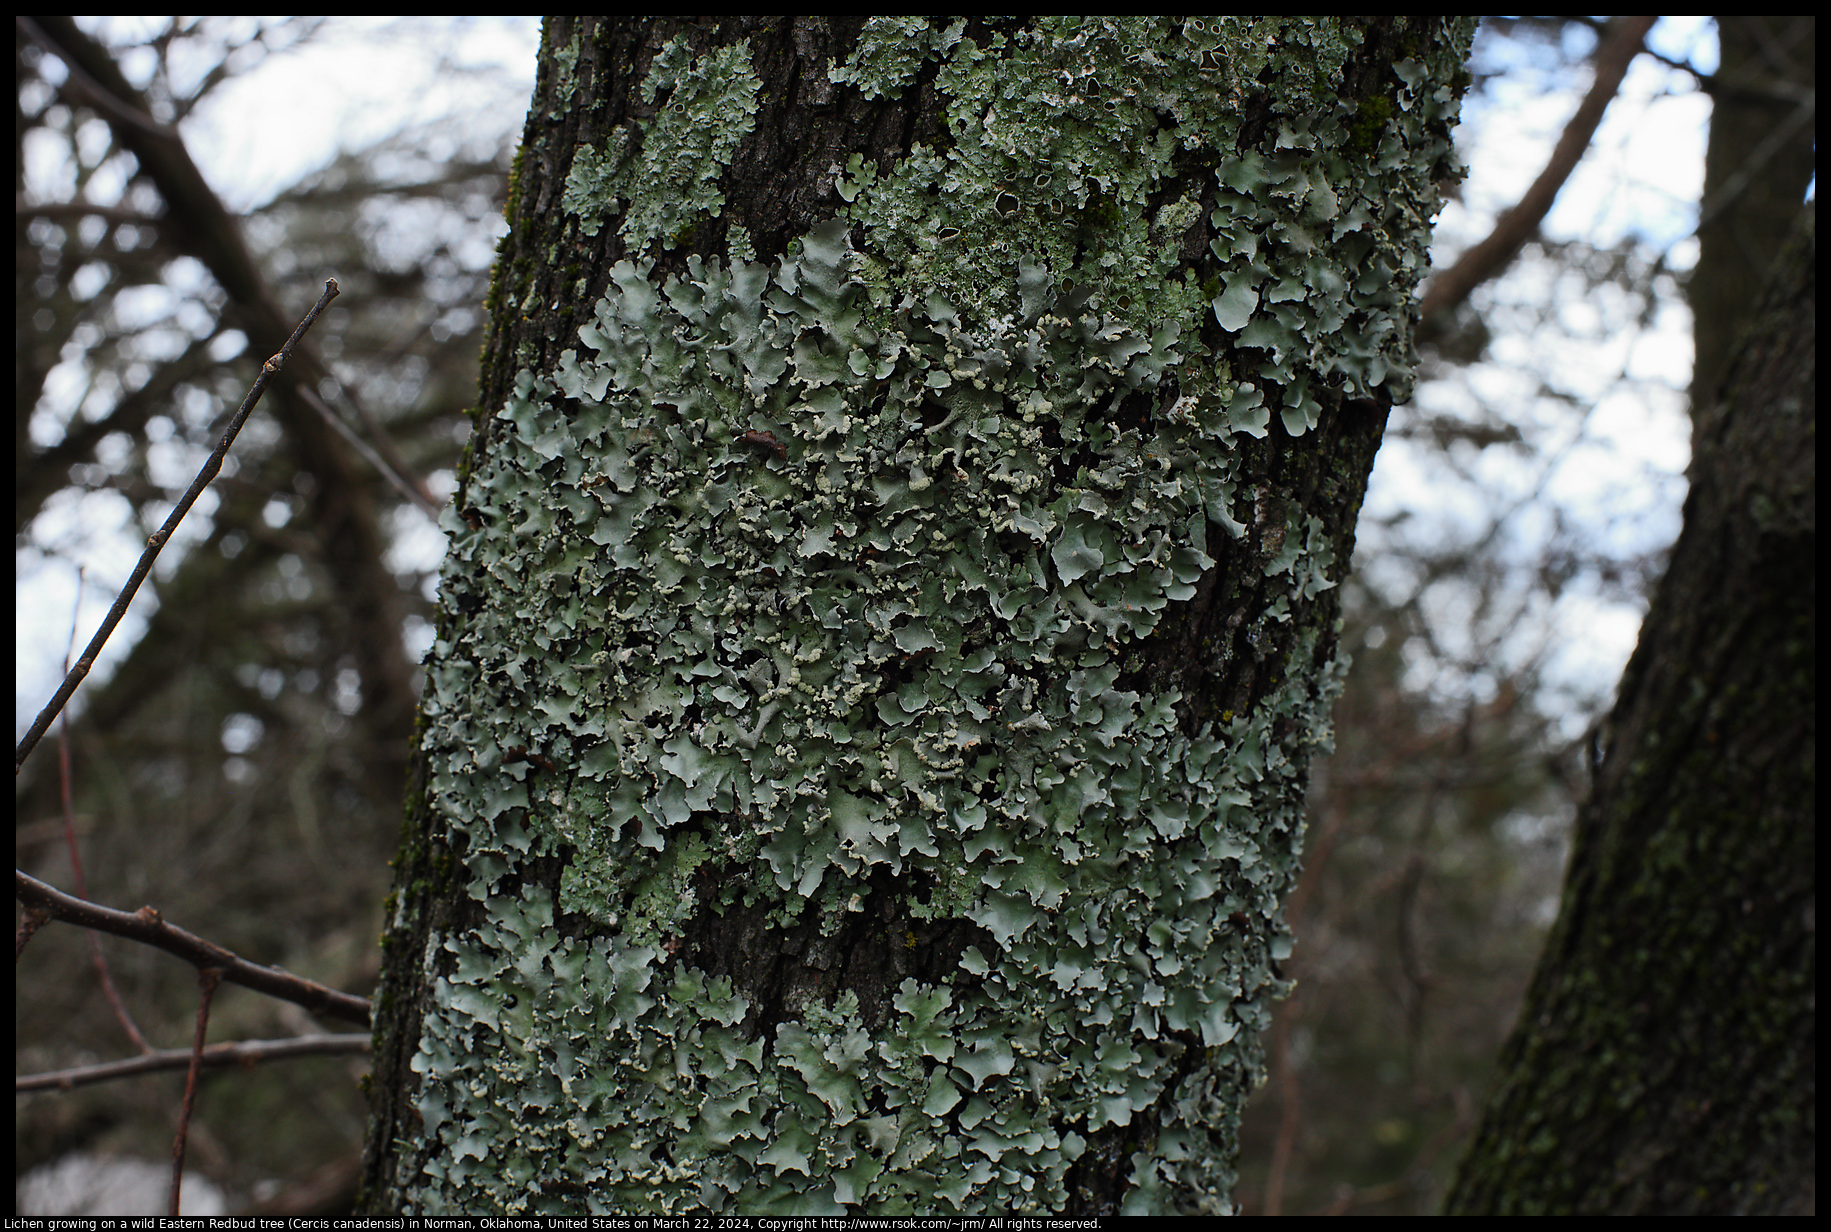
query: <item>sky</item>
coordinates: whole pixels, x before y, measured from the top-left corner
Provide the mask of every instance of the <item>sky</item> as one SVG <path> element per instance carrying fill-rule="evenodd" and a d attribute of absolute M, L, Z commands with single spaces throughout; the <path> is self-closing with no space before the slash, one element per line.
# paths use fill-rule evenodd
<path fill-rule="evenodd" d="M 1692 356 L 1691 320 L 1683 302 L 1668 305 L 1644 326 L 1620 320 L 1632 305 L 1610 304 L 1607 294 L 1550 282 L 1546 265 L 1521 262 L 1474 295 L 1496 337 L 1482 360 L 1420 387 L 1414 404 L 1476 421 L 1489 414 L 1520 429 L 1532 450 L 1488 449 L 1452 470 L 1441 453 L 1404 438 L 1408 410 L 1397 410 L 1377 460 L 1364 513 L 1356 568 L 1378 580 L 1399 556 L 1381 552 L 1383 519 L 1405 516 L 1400 539 L 1473 538 L 1505 510 L 1495 550 L 1518 567 L 1541 558 L 1561 516 L 1597 547 L 1622 557 L 1664 550 L 1677 537 L 1689 453 L 1688 389 Z M 1710 105 L 1691 76 L 1644 55 L 1636 58 L 1584 158 L 1561 191 L 1541 230 L 1549 240 L 1583 240 L 1603 248 L 1630 237 L 1680 271 L 1696 263 L 1695 210 L 1701 190 Z M 1529 44 L 1481 35 L 1474 56 L 1479 67 L 1501 74 L 1465 103 L 1456 141 L 1469 175 L 1437 220 L 1432 262 L 1440 268 L 1488 234 L 1497 215 L 1515 203 L 1540 172 L 1592 77 L 1582 58 L 1594 41 L 1586 31 L 1570 31 L 1572 68 Z M 1575 738 L 1597 707 L 1606 704 L 1638 636 L 1642 607 L 1578 587 L 1557 596 L 1529 595 L 1503 651 L 1522 658 L 1553 646 L 1545 672 L 1550 693 L 1564 696 L 1566 737 Z M 1707 19 L 1665 17 L 1650 33 L 1648 47 L 1674 61 L 1715 69 L 1715 29 Z M 1451 671 L 1434 679 L 1437 690 L 1487 700 L 1494 683 Z M 1434 602 L 1451 608 L 1436 624 L 1454 643 L 1457 604 L 1473 605 L 1452 583 L 1435 588 Z M 1433 662 L 1420 665 L 1420 677 L 1442 669 Z"/>
<path fill-rule="evenodd" d="M 1620 551 L 1657 550 L 1676 536 L 1689 443 L 1683 395 L 1690 371 L 1690 320 L 1679 307 L 1640 327 L 1578 349 L 1557 332 L 1506 333 L 1494 343 L 1495 362 L 1467 371 L 1454 386 L 1422 387 L 1418 399 L 1474 399 L 1532 427 L 1533 457 L 1489 449 L 1462 474 L 1447 474 L 1418 447 L 1394 439 L 1380 452 L 1367 507 L 1374 516 L 1410 513 L 1410 533 L 1450 533 L 1488 521 L 1497 503 L 1521 504 L 1502 541 L 1526 559 L 1545 541 L 1545 497 Z M 430 18 L 405 26 L 381 19 L 337 18 L 312 45 L 274 55 L 218 91 L 182 128 L 194 158 L 232 208 L 248 209 L 331 160 L 338 148 L 361 147 L 409 124 L 434 122 L 478 136 L 519 130 L 534 74 L 540 28 L 533 18 Z M 1587 155 L 1546 222 L 1547 235 L 1606 244 L 1629 234 L 1656 248 L 1681 270 L 1696 260 L 1692 230 L 1701 183 L 1708 103 L 1687 74 L 1638 57 Z M 1459 142 L 1471 174 L 1438 223 L 1437 265 L 1476 240 L 1535 176 L 1589 81 L 1587 69 L 1557 70 L 1541 51 L 1502 43 L 1477 48 L 1507 72 L 1487 96 L 1467 104 Z M 73 565 L 16 550 L 16 737 L 56 686 L 76 592 Z M 1519 652 L 1549 639 L 1574 696 L 1607 693 L 1632 649 L 1641 613 L 1632 605 L 1569 594 L 1536 612 Z M 86 641 L 138 554 L 138 543 L 106 530 L 76 536 L 88 573 L 78 643 Z M 1654 29 L 1649 44 L 1672 59 L 1714 69 L 1714 37 L 1706 19 L 1666 17 Z M 1554 299 L 1559 288 L 1532 286 L 1532 271 L 1521 271 L 1502 300 Z M 60 169 L 37 162 L 28 148 L 28 182 L 56 183 Z M 1563 398 L 1547 401 L 1532 372 L 1555 372 Z M 1377 541 L 1363 531 L 1362 569 L 1378 572 Z M 1592 409 L 1573 430 L 1567 408 L 1571 397 L 1590 399 Z M 66 516 L 87 526 L 108 524 L 92 510 L 70 509 Z M 1595 307 L 1575 301 L 1563 309 L 1579 316 Z M 116 641 L 134 636 L 131 618 Z"/>

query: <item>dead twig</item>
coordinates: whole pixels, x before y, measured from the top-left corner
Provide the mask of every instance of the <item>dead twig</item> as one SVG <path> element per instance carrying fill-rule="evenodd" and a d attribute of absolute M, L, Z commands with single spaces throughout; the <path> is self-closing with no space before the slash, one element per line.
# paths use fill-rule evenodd
<path fill-rule="evenodd" d="M 201 1063 L 204 1068 L 250 1067 L 265 1061 L 299 1056 L 366 1053 L 370 1049 L 372 1037 L 367 1033 L 316 1034 L 278 1040 L 247 1040 L 214 1044 L 202 1050 Z M 15 1094 L 51 1090 L 65 1090 L 185 1067 L 191 1065 L 192 1049 L 165 1049 L 122 1060 L 16 1077 Z"/>
<path fill-rule="evenodd" d="M 335 279 L 327 279 L 324 292 L 281 349 L 265 362 L 248 395 L 226 429 L 221 441 L 166 521 L 147 541 L 147 548 L 95 636 L 19 744 L 16 753 L 16 773 L 93 665 L 101 650 L 124 615 L 167 541 L 200 495 L 220 471 L 222 462 L 239 431 L 262 397 L 269 381 L 276 377 L 309 328 L 340 290 Z"/>
<path fill-rule="evenodd" d="M 197 1083 L 201 1069 L 210 1007 L 223 975 L 222 969 L 204 966 L 198 972 L 200 998 L 192 1048 L 188 1058 L 187 1075 L 179 1121 L 175 1135 L 173 1151 L 173 1169 L 168 1213 L 174 1217 L 180 1215 L 181 1187 L 189 1124 L 194 1111 Z"/>
<path fill-rule="evenodd" d="M 28 917 L 34 913 L 135 940 L 177 955 L 199 968 L 220 968 L 225 980 L 301 1006 L 319 1015 L 369 1025 L 371 1002 L 275 968 L 251 963 L 223 948 L 164 921 L 158 911 L 148 906 L 130 914 L 70 896 L 16 869 L 16 899 L 25 906 Z"/>

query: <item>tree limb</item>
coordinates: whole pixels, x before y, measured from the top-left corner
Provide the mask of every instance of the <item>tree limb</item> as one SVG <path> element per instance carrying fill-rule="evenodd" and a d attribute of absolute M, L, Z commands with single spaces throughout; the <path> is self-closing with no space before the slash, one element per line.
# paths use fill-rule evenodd
<path fill-rule="evenodd" d="M 1431 280 L 1419 309 L 1424 337 L 1433 332 L 1431 321 L 1449 312 L 1464 301 L 1474 288 L 1503 271 L 1537 230 L 1567 178 L 1581 160 L 1605 112 L 1656 17 L 1638 16 L 1621 18 L 1603 38 L 1597 49 L 1595 77 L 1590 90 L 1565 128 L 1545 169 L 1513 208 L 1503 214 L 1487 238 L 1463 254 L 1453 266 Z"/>
<path fill-rule="evenodd" d="M 371 1002 L 278 969 L 251 963 L 226 949 L 164 921 L 157 910 L 148 906 L 130 914 L 63 893 L 16 869 L 16 899 L 31 912 L 133 940 L 170 952 L 200 968 L 220 968 L 225 980 L 301 1006 L 318 1015 L 369 1025 Z"/>

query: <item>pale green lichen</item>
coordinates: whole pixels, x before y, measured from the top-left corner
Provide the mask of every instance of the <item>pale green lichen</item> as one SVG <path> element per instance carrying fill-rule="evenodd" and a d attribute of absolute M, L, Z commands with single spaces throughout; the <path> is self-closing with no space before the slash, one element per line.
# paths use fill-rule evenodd
<path fill-rule="evenodd" d="M 595 236 L 607 215 L 620 214 L 619 232 L 633 253 L 655 242 L 675 247 L 703 218 L 718 216 L 724 203 L 716 178 L 744 137 L 752 131 L 759 83 L 751 64 L 748 43 L 739 42 L 697 58 L 683 38 L 676 38 L 657 55 L 643 86 L 643 102 L 662 105 L 652 120 L 620 131 L 604 152 L 584 147 L 576 154 L 560 207 L 579 216 L 581 235 Z"/>
<path fill-rule="evenodd" d="M 1053 1210 L 1090 1135 L 1145 1118 L 1162 1129 L 1133 1159 L 1128 1212 L 1226 1210 L 1233 1174 L 1205 1135 L 1232 1135 L 1287 949 L 1277 906 L 1295 871 L 1304 759 L 1325 736 L 1334 676 L 1291 670 L 1250 713 L 1183 731 L 1177 693 L 1145 694 L 1124 679 L 1122 659 L 1213 566 L 1209 530 L 1260 541 L 1273 596 L 1256 629 L 1336 583 L 1321 519 L 1237 477 L 1238 436 L 1314 427 L 1320 390 L 1405 389 L 1411 363 L 1405 309 L 1421 255 L 1454 48 L 1411 82 L 1371 168 L 1343 154 L 1351 114 L 1319 89 L 1355 42 L 1333 22 L 1061 18 L 986 46 L 903 19 L 875 19 L 833 80 L 892 95 L 935 60 L 953 147 L 836 169 L 845 212 L 770 265 L 690 259 L 685 277 L 651 280 L 653 246 L 718 205 L 715 173 L 748 126 L 755 80 L 742 45 L 695 61 L 670 45 L 643 90 L 670 89 L 685 110 L 602 152 L 579 151 L 566 197 L 583 230 L 615 217 L 633 255 L 553 372 L 524 371 L 466 491 L 475 527 L 451 512 L 444 601 L 457 617 L 431 654 L 424 712 L 430 799 L 461 836 L 482 924 L 426 954 L 440 972 L 417 1060 L 430 1162 L 409 1193 L 417 1211 L 888 1213 Z M 680 937 L 709 915 L 761 904 L 778 925 L 818 918 L 820 946 L 868 908 L 914 946 L 913 922 L 969 921 L 980 938 L 939 985 L 902 977 L 876 1003 L 795 995 L 760 1039 L 749 997 L 676 957 Z M 1212 211 L 1182 182 L 1150 211 L 1186 154 L 1234 149 L 1239 121 L 1230 100 L 1297 43 L 1309 59 L 1270 87 L 1279 113 L 1260 146 L 1219 162 Z M 1171 275 L 1191 228 L 1224 270 L 1213 290 Z M 566 857 L 557 903 L 513 872 L 537 853 Z M 1208 312 L 1242 349 L 1217 357 L 1195 340 Z M 1150 400 L 1141 425 L 1114 416 L 1125 398 Z M 1317 631 L 1301 636 L 1292 662 L 1312 661 Z"/>

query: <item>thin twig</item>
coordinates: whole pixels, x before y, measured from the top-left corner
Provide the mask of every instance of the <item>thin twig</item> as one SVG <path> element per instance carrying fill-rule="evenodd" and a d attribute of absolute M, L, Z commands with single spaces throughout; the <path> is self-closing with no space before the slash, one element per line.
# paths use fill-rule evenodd
<path fill-rule="evenodd" d="M 250 963 L 224 948 L 163 921 L 158 911 L 148 906 L 130 914 L 70 896 L 16 869 L 16 899 L 26 907 L 28 916 L 36 910 L 66 922 L 128 938 L 171 952 L 199 968 L 220 967 L 227 981 L 300 1005 L 316 1014 L 369 1025 L 371 1002 L 273 967 Z"/>
<path fill-rule="evenodd" d="M 378 420 L 357 401 L 352 390 L 333 371 L 332 376 L 345 400 L 355 407 L 380 446 L 372 446 L 360 435 L 307 384 L 300 386 L 298 392 L 302 401 L 312 409 L 384 478 L 418 508 L 436 520 L 441 512 L 441 507 L 401 456 L 399 450 Z"/>
<path fill-rule="evenodd" d="M 228 1042 L 210 1046 L 203 1051 L 202 1063 L 205 1068 L 240 1067 L 249 1068 L 261 1062 L 298 1056 L 363 1053 L 370 1050 L 372 1038 L 368 1033 L 313 1034 L 287 1039 Z M 63 1090 L 187 1067 L 193 1058 L 191 1049 L 165 1049 L 126 1059 L 16 1077 L 16 1094 L 47 1090 Z"/>
<path fill-rule="evenodd" d="M 211 1003 L 224 974 L 220 968 L 204 967 L 198 973 L 200 999 L 179 1122 L 175 1134 L 173 1153 L 173 1167 L 169 1206 L 169 1214 L 174 1217 L 180 1214 L 181 1188 L 189 1125 L 194 1111 L 197 1082 L 201 1069 Z"/>
<path fill-rule="evenodd" d="M 93 665 L 112 632 L 123 617 L 163 547 L 200 495 L 221 469 L 222 462 L 239 431 L 260 400 L 269 381 L 279 374 L 289 356 L 319 315 L 340 292 L 335 278 L 326 280 L 325 291 L 279 352 L 266 360 L 246 399 L 228 426 L 221 441 L 161 528 L 148 539 L 146 550 L 92 641 L 17 747 L 16 773 Z"/>
<path fill-rule="evenodd" d="M 77 839 L 74 811 L 68 713 L 59 716 L 59 740 L 58 747 L 61 812 L 64 832 L 76 894 L 85 899 L 89 897 L 81 851 Z M 104 996 L 130 1040 L 142 1054 L 154 1051 L 134 1021 L 119 993 L 97 934 L 89 930 L 88 935 L 92 963 L 96 970 Z M 73 609 L 69 641 L 62 664 L 67 674 L 70 668 L 70 655 L 76 632 L 76 621 L 82 602 L 85 571 L 79 567 L 77 595 Z"/>

